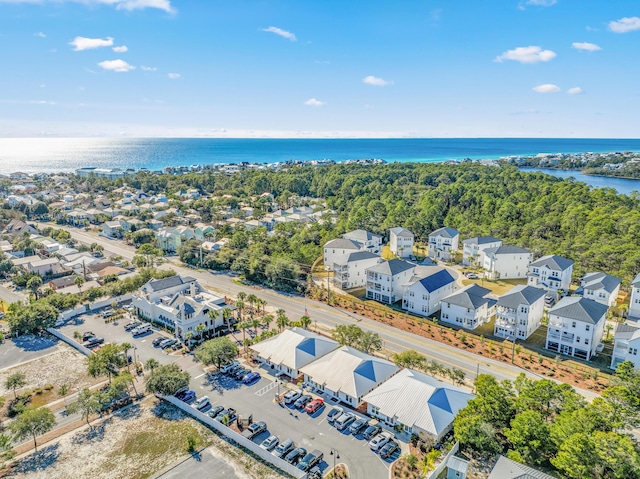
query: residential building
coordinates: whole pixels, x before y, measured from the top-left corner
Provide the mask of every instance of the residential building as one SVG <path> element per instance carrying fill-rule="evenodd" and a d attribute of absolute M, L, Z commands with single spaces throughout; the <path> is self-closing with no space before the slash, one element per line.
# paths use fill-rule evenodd
<path fill-rule="evenodd" d="M 459 247 L 459 234 L 457 230 L 448 227 L 444 227 L 436 230 L 431 233 L 428 238 L 428 256 L 434 260 L 451 261 Z"/>
<path fill-rule="evenodd" d="M 122 238 L 124 235 L 124 229 L 120 221 L 106 221 L 102 226 L 104 235 L 111 238 Z"/>
<path fill-rule="evenodd" d="M 382 245 L 382 236 L 361 229 L 342 234 L 342 238 L 360 243 L 364 247 L 362 249 L 378 255 L 381 253 Z"/>
<path fill-rule="evenodd" d="M 254 360 L 262 363 L 264 367 L 276 374 L 282 373 L 293 379 L 298 378 L 301 374 L 300 369 L 328 353 L 340 347 L 339 343 L 333 340 L 304 329 L 296 328 L 287 329 L 273 337 L 250 346 L 254 354 Z"/>
<path fill-rule="evenodd" d="M 75 174 L 81 177 L 85 177 L 94 176 L 99 178 L 103 178 L 112 179 L 121 178 L 133 173 L 128 170 L 123 171 L 118 168 L 107 168 L 87 167 L 83 167 L 85 168 L 76 169 Z"/>
<path fill-rule="evenodd" d="M 362 352 L 349 346 L 343 346 L 319 358 L 307 365 L 299 369 L 304 375 L 305 380 L 313 384 L 318 389 L 329 396 L 345 403 L 354 408 L 359 406 L 363 401 L 364 396 L 400 370 L 394 363 Z"/>
<path fill-rule="evenodd" d="M 339 264 L 334 262 L 333 267 L 334 274 L 333 278 L 333 282 L 336 287 L 344 290 L 366 286 L 367 274 L 366 270 L 384 261 L 379 255 L 365 251 L 356 251 L 347 255 L 343 263 Z"/>
<path fill-rule="evenodd" d="M 178 250 L 184 241 L 195 238 L 195 233 L 192 228 L 185 226 L 180 226 L 176 227 L 166 227 L 161 229 L 156 232 L 156 236 L 157 246 L 165 251 L 174 252 Z"/>
<path fill-rule="evenodd" d="M 31 235 L 37 235 L 38 231 L 35 227 L 21 220 L 13 219 L 7 225 L 2 233 L 13 237 L 17 236 L 22 235 L 27 232 Z"/>
<path fill-rule="evenodd" d="M 640 357 L 637 352 L 640 351 L 640 327 L 629 324 L 619 324 L 614 335 L 614 344 L 610 369 L 617 369 L 618 365 L 625 361 L 631 361 L 636 369 L 640 369 Z"/>
<path fill-rule="evenodd" d="M 533 259 L 533 254 L 527 250 L 516 246 L 502 245 L 503 246 L 494 247 L 483 250 L 483 260 L 482 264 L 486 278 L 495 280 L 500 279 L 516 279 L 520 278 L 524 279 L 527 275 L 527 268 Z"/>
<path fill-rule="evenodd" d="M 575 296 L 562 298 L 549 312 L 548 328 L 545 349 L 581 359 L 590 360 L 602 340 L 606 321 L 605 317 L 608 307 L 593 300 Z"/>
<path fill-rule="evenodd" d="M 441 321 L 448 323 L 467 329 L 474 329 L 479 326 L 488 322 L 491 318 L 495 311 L 496 300 L 489 297 L 491 291 L 475 284 L 472 284 L 441 300 Z"/>
<path fill-rule="evenodd" d="M 494 335 L 512 340 L 516 337 L 517 339 L 525 340 L 541 325 L 541 321 L 544 314 L 545 297 L 546 291 L 541 289 L 523 285 L 518 285 L 511 290 L 499 297 L 496 306 L 496 314 L 494 330 Z"/>
<path fill-rule="evenodd" d="M 354 252 L 367 250 L 362 243 L 342 238 L 338 238 L 327 242 L 324 246 L 324 270 L 331 271 L 335 269 L 334 264 L 343 265 L 350 254 Z"/>
<path fill-rule="evenodd" d="M 572 260 L 555 255 L 549 255 L 540 258 L 529 265 L 528 272 L 528 285 L 541 288 L 550 291 L 555 292 L 559 290 L 569 291 L 573 269 L 574 262 Z"/>
<path fill-rule="evenodd" d="M 640 319 L 640 272 L 634 279 L 631 284 L 631 294 L 629 308 L 627 314 L 629 319 L 633 319 L 635 320 Z"/>
<path fill-rule="evenodd" d="M 458 412 L 466 406 L 475 396 L 457 387 L 449 385 L 423 373 L 407 369 L 403 369 L 370 392 L 362 398 L 367 404 L 367 413 L 371 416 L 376 418 L 389 427 L 398 428 L 409 434 L 414 434 L 424 439 L 431 439 L 437 442 L 452 429 L 454 420 Z"/>
<path fill-rule="evenodd" d="M 407 258 L 413 255 L 414 233 L 405 228 L 400 227 L 390 228 L 390 251 L 395 255 L 401 258 Z"/>
<path fill-rule="evenodd" d="M 366 269 L 366 297 L 385 304 L 392 304 L 402 299 L 405 286 L 413 275 L 415 265 L 401 260 L 394 259 L 389 261 L 384 261 L 376 265 Z"/>
<path fill-rule="evenodd" d="M 66 273 L 68 270 L 60 263 L 59 259 L 54 257 L 45 259 L 41 259 L 36 257 L 37 259 L 26 264 L 25 267 L 29 273 L 36 274 L 43 276 L 54 276 Z"/>
<path fill-rule="evenodd" d="M 417 268 L 413 276 L 405 286 L 402 304 L 402 308 L 412 313 L 427 317 L 432 315 L 440 310 L 441 300 L 455 292 L 458 286 L 456 281 L 447 269 L 435 266 Z"/>
<path fill-rule="evenodd" d="M 616 305 L 621 283 L 621 279 L 605 273 L 599 272 L 588 273 L 582 277 L 579 290 L 585 298 L 594 300 L 610 307 Z"/>
<path fill-rule="evenodd" d="M 496 248 L 502 246 L 502 240 L 489 236 L 481 236 L 479 237 L 470 238 L 463 241 L 463 252 L 462 263 L 466 266 L 478 266 L 483 265 L 484 262 L 483 251 L 489 248 Z"/>
<path fill-rule="evenodd" d="M 489 476 L 488 479 L 555 479 L 554 477 L 521 463 L 507 458 L 507 457 L 500 455 Z"/>

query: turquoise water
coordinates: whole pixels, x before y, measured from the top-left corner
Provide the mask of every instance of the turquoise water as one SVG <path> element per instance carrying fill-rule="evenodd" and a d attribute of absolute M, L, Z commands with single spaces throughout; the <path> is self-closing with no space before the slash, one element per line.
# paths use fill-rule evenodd
<path fill-rule="evenodd" d="M 572 178 L 578 181 L 586 183 L 594 187 L 600 188 L 605 187 L 614 188 L 618 193 L 630 195 L 632 191 L 640 191 L 640 180 L 599 176 L 594 176 L 586 175 L 574 170 L 564 170 L 537 168 L 521 168 L 521 171 L 536 171 L 552 175 L 563 179 Z"/>

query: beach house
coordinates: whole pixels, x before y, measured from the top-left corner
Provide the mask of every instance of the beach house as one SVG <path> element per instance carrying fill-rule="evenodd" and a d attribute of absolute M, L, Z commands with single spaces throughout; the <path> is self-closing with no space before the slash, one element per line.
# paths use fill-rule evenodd
<path fill-rule="evenodd" d="M 525 340 L 541 325 L 541 321 L 544 314 L 544 307 L 546 291 L 541 289 L 523 285 L 518 285 L 511 290 L 499 297 L 496 306 L 496 315 L 494 329 L 494 335 L 500 337 L 512 340 L 516 337 L 517 339 Z"/>
<path fill-rule="evenodd" d="M 442 299 L 454 293 L 458 286 L 454 278 L 448 270 L 444 268 L 434 266 L 428 267 L 424 266 L 416 269 L 415 273 L 405 286 L 405 288 L 402 299 L 402 308 L 412 313 L 422 316 L 428 317 L 440 310 Z"/>
<path fill-rule="evenodd" d="M 389 246 L 392 253 L 400 258 L 407 258 L 413 255 L 414 235 L 412 232 L 405 228 L 401 227 L 390 228 L 390 237 L 389 235 L 390 242 Z"/>
<path fill-rule="evenodd" d="M 528 285 L 554 292 L 561 290 L 568 291 L 570 287 L 574 262 L 569 259 L 555 255 L 547 255 L 529 264 L 527 276 L 528 276 Z"/>
<path fill-rule="evenodd" d="M 463 254 L 462 261 L 464 266 L 480 266 L 484 264 L 483 251 L 489 248 L 496 248 L 502 245 L 502 240 L 489 236 L 481 236 L 467 239 L 463 241 Z"/>
<path fill-rule="evenodd" d="M 428 241 L 428 256 L 434 260 L 451 261 L 459 246 L 459 234 L 457 230 L 448 227 L 444 227 L 436 230 L 429 234 Z"/>
<path fill-rule="evenodd" d="M 441 304 L 441 321 L 470 330 L 489 322 L 495 311 L 496 300 L 489 297 L 491 291 L 475 284 L 472 284 L 442 299 Z"/>

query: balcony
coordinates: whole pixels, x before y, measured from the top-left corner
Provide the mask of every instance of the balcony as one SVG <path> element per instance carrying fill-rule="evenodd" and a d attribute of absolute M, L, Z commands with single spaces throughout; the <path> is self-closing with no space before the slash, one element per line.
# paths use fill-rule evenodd
<path fill-rule="evenodd" d="M 496 326 L 511 330 L 515 329 L 515 321 L 505 320 L 499 317 L 497 317 L 495 323 Z"/>
<path fill-rule="evenodd" d="M 348 266 L 346 265 L 338 265 L 334 263 L 333 268 L 334 272 L 337 273 L 343 273 L 348 271 Z"/>
<path fill-rule="evenodd" d="M 564 327 L 562 322 L 555 321 L 553 320 L 549 320 L 549 327 L 563 328 Z"/>
<path fill-rule="evenodd" d="M 563 342 L 572 343 L 574 342 L 575 335 L 573 334 L 562 333 L 561 337 L 561 341 Z"/>
<path fill-rule="evenodd" d="M 547 337 L 548 340 L 560 340 L 561 338 L 561 337 L 560 333 L 550 332 L 548 332 Z"/>

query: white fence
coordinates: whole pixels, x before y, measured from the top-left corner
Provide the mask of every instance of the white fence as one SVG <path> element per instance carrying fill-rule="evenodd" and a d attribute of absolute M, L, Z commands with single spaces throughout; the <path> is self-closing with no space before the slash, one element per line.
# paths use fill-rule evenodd
<path fill-rule="evenodd" d="M 91 312 L 111 305 L 114 301 L 120 303 L 131 300 L 134 294 L 130 293 L 124 295 L 113 298 L 109 298 L 91 303 L 79 306 L 71 310 L 67 310 L 60 312 L 58 319 L 65 321 L 86 312 Z"/>
<path fill-rule="evenodd" d="M 47 332 L 58 338 L 77 350 L 86 356 L 90 356 L 93 352 L 81 344 L 69 337 L 62 333 L 58 330 L 53 328 L 46 328 Z"/>
<path fill-rule="evenodd" d="M 186 413 L 243 447 L 247 449 L 260 458 L 297 479 L 307 479 L 307 473 L 302 471 L 280 458 L 261 448 L 257 444 L 219 422 L 202 413 L 189 405 L 172 396 L 164 396 L 163 399 L 184 411 Z"/>
<path fill-rule="evenodd" d="M 438 467 L 431 472 L 426 479 L 434 479 L 438 477 L 447 466 L 449 458 L 457 453 L 459 449 L 459 442 L 456 442 L 452 448 L 441 462 Z"/>

